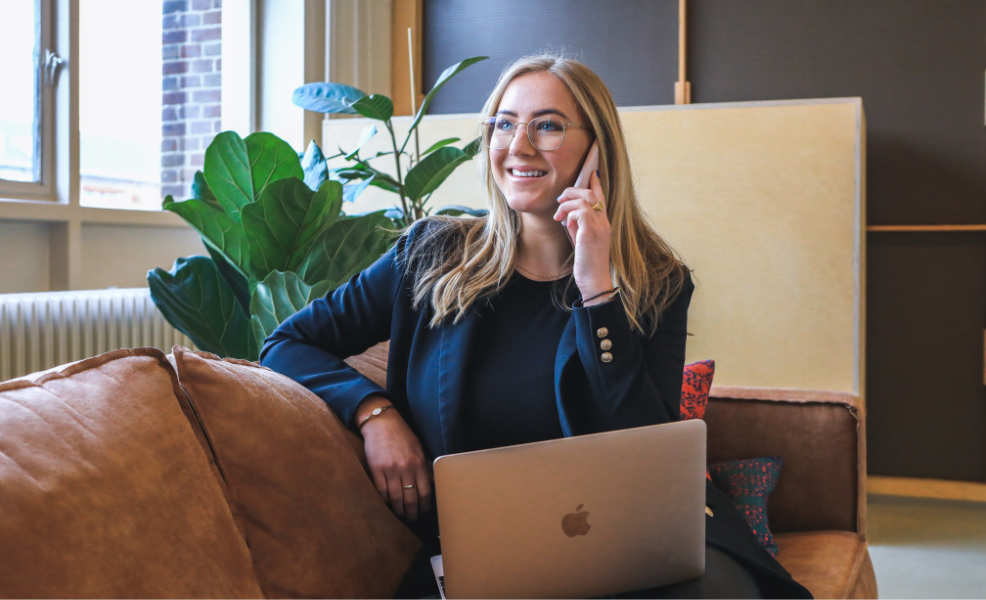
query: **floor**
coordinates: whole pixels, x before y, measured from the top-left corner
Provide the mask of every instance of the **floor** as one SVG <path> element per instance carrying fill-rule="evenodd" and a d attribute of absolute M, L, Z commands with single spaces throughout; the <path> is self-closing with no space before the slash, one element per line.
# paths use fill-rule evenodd
<path fill-rule="evenodd" d="M 870 495 L 868 501 L 868 540 L 881 598 L 986 598 L 986 503 L 906 498 Z"/>

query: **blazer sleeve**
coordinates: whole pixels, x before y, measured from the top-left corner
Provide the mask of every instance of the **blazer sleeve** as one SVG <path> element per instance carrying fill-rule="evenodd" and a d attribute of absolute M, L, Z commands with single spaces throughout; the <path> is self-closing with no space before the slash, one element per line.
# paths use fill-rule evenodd
<path fill-rule="evenodd" d="M 578 354 L 586 373 L 591 393 L 591 404 L 581 408 L 595 431 L 605 431 L 678 421 L 680 416 L 680 402 L 687 331 L 687 314 L 694 288 L 691 276 L 687 275 L 681 292 L 662 314 L 656 332 L 647 338 L 633 331 L 620 298 L 596 305 L 574 308 Z M 603 350 L 601 345 L 604 340 L 610 341 L 610 350 Z M 605 351 L 609 353 L 611 360 L 603 361 Z"/>
<path fill-rule="evenodd" d="M 404 236 L 382 257 L 337 289 L 314 301 L 284 321 L 266 340 L 260 355 L 261 364 L 300 383 L 324 400 L 343 422 L 351 427 L 356 408 L 371 393 L 391 397 L 385 390 L 345 363 L 343 359 L 363 352 L 370 347 L 390 338 L 394 306 L 405 275 L 399 261 L 403 247 L 414 233 Z"/>

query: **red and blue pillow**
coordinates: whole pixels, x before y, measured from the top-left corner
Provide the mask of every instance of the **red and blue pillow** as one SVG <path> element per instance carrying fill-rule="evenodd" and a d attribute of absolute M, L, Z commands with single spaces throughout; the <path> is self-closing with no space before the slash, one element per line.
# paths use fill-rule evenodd
<path fill-rule="evenodd" d="M 772 556 L 777 557 L 778 547 L 768 526 L 767 509 L 767 499 L 776 486 L 784 461 L 779 457 L 763 457 L 752 459 L 717 463 L 709 466 L 708 471 L 716 488 L 729 498 L 734 507 L 744 516 L 758 541 Z"/>
<path fill-rule="evenodd" d="M 715 370 L 715 360 L 705 360 L 685 365 L 684 370 L 681 396 L 680 415 L 681 420 L 703 419 Z"/>
<path fill-rule="evenodd" d="M 774 557 L 777 553 L 777 546 L 768 526 L 766 505 L 769 495 L 776 486 L 784 460 L 779 457 L 764 457 L 739 461 L 716 463 L 707 468 L 707 477 L 731 502 L 736 509 L 744 516 L 760 544 Z M 703 419 L 715 370 L 715 363 L 712 359 L 689 364 L 684 367 L 680 411 L 680 420 Z"/>

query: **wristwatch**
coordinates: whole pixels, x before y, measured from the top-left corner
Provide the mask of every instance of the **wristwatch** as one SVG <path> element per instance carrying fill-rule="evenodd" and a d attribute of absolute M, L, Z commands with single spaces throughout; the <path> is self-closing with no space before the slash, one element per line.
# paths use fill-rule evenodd
<path fill-rule="evenodd" d="M 358 424 L 358 429 L 361 430 L 364 424 L 369 420 L 381 414 L 386 410 L 393 407 L 393 405 L 388 405 L 376 408 L 364 419 Z"/>

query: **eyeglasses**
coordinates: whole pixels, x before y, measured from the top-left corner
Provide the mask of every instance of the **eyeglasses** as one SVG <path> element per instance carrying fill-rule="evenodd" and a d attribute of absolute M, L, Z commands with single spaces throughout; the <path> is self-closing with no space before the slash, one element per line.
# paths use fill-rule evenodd
<path fill-rule="evenodd" d="M 560 148 L 565 138 L 566 129 L 570 127 L 585 130 L 590 130 L 590 128 L 571 123 L 566 123 L 546 117 L 534 119 L 526 123 L 527 134 L 531 143 L 537 150 L 546 152 L 556 150 Z M 519 127 L 525 123 L 513 121 L 503 117 L 491 117 L 480 121 L 483 142 L 489 149 L 500 150 L 509 147 Z"/>

